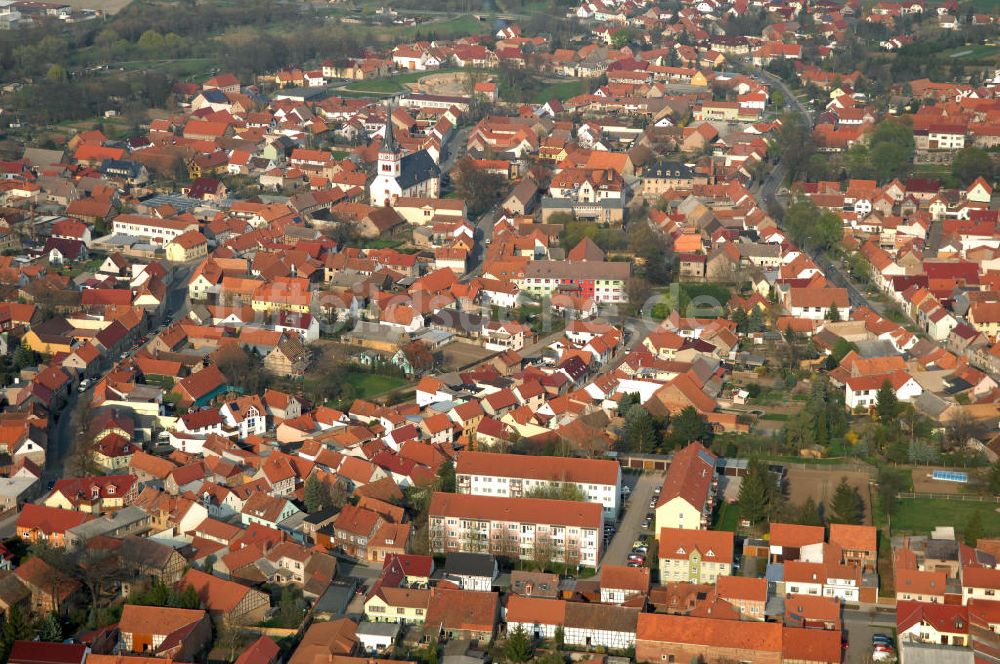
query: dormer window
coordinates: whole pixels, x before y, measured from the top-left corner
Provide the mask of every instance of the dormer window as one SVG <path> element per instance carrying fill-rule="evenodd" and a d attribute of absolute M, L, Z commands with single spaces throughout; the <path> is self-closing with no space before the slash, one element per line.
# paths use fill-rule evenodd
<path fill-rule="evenodd" d="M 115 493 L 115 486 L 110 484 L 107 488 L 107 490 L 109 495 L 114 495 Z"/>

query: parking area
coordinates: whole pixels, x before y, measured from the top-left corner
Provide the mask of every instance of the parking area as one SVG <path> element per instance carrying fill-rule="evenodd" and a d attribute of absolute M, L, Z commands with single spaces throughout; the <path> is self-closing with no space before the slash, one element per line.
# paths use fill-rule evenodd
<path fill-rule="evenodd" d="M 870 611 L 850 610 L 845 610 L 843 616 L 843 625 L 849 643 L 845 660 L 847 664 L 870 664 L 872 660 L 872 636 L 877 633 L 885 634 L 891 637 L 895 638 L 895 622 L 891 614 Z"/>
<path fill-rule="evenodd" d="M 625 565 L 633 544 L 642 533 L 649 534 L 650 544 L 654 544 L 651 530 L 642 526 L 647 513 L 654 511 L 649 506 L 656 489 L 663 485 L 664 473 L 645 472 L 636 479 L 634 475 L 626 475 L 630 480 L 625 483 L 631 487 L 631 492 L 617 525 L 617 531 L 606 549 L 601 564 Z M 649 555 L 647 557 L 647 566 L 652 566 Z M 651 546 L 650 555 L 655 554 L 655 547 Z"/>

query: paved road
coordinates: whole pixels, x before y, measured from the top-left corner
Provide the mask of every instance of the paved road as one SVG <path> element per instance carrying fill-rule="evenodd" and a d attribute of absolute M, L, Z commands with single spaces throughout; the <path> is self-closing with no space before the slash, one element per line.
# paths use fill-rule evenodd
<path fill-rule="evenodd" d="M 647 513 L 652 511 L 649 507 L 649 503 L 654 494 L 654 489 L 663 484 L 664 474 L 648 472 L 641 475 L 631 493 L 624 512 L 619 520 L 618 530 L 605 552 L 601 564 L 623 565 L 627 564 L 627 557 L 636 538 L 644 531 L 641 526 L 642 521 Z M 653 565 L 652 560 L 647 560 L 647 565 Z"/>
<path fill-rule="evenodd" d="M 469 263 L 469 268 L 459 281 L 465 283 L 481 275 L 483 265 L 487 248 L 487 242 L 491 241 L 498 211 L 494 209 L 486 212 L 477 220 L 474 232 L 474 244 Z"/>
<path fill-rule="evenodd" d="M 830 281 L 848 291 L 851 307 L 866 306 L 880 314 L 885 306 L 871 300 L 867 296 L 838 265 L 830 260 L 820 252 L 806 249 Z M 777 196 L 777 191 L 784 181 L 786 174 L 783 163 L 779 163 L 773 167 L 761 181 L 754 184 L 752 190 L 781 224 L 786 205 L 784 200 Z M 791 91 L 782 79 L 764 70 L 758 70 L 751 75 L 781 90 L 784 97 L 785 111 L 798 113 L 811 127 L 812 121 L 812 114 Z"/>

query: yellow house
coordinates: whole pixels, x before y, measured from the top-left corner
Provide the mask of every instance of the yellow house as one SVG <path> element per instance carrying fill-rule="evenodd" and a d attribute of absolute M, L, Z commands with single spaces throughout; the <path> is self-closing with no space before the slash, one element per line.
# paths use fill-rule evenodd
<path fill-rule="evenodd" d="M 995 339 L 1000 333 L 1000 304 L 987 302 L 977 302 L 972 304 L 967 314 L 967 319 L 976 331 Z"/>
<path fill-rule="evenodd" d="M 22 337 L 22 343 L 32 350 L 41 354 L 50 356 L 59 353 L 71 353 L 73 349 L 72 345 L 73 339 L 69 337 L 58 334 L 49 334 L 32 329 Z"/>
<path fill-rule="evenodd" d="M 666 528 L 658 531 L 658 547 L 660 563 L 660 577 L 663 582 L 686 582 L 700 584 L 714 584 L 719 576 L 731 575 L 734 550 L 733 533 L 726 531 L 695 530 Z"/>
<path fill-rule="evenodd" d="M 70 478 L 57 481 L 52 492 L 43 503 L 47 507 L 97 514 L 117 511 L 133 501 L 137 494 L 135 477 L 127 475 L 111 475 L 100 477 Z"/>
<path fill-rule="evenodd" d="M 715 467 L 716 457 L 699 443 L 692 443 L 675 454 L 667 473 L 655 510 L 655 532 L 660 533 L 664 528 L 700 530 L 705 529 L 712 510 L 714 492 L 716 488 Z"/>
<path fill-rule="evenodd" d="M 523 438 L 527 438 L 549 432 L 550 430 L 546 428 L 530 422 L 523 422 L 518 420 L 515 416 L 515 411 L 509 411 L 502 417 L 500 421 L 513 429 Z"/>
<path fill-rule="evenodd" d="M 709 82 L 705 75 L 700 71 L 691 76 L 690 85 L 694 86 L 698 86 L 707 87 Z"/>
<path fill-rule="evenodd" d="M 176 237 L 165 246 L 165 253 L 167 261 L 176 262 L 184 262 L 207 256 L 208 246 L 207 239 L 198 231 L 192 230 L 184 233 Z"/>
<path fill-rule="evenodd" d="M 365 611 L 366 619 L 371 622 L 395 622 L 409 624 L 423 624 L 432 592 L 426 588 L 391 588 L 381 587 L 365 601 Z"/>
<path fill-rule="evenodd" d="M 311 296 L 308 280 L 294 277 L 275 278 L 275 279 L 258 287 L 254 292 L 251 303 L 252 309 L 256 311 L 269 312 L 279 310 L 302 313 L 310 313 Z"/>
<path fill-rule="evenodd" d="M 98 442 L 93 453 L 95 462 L 106 470 L 127 470 L 130 466 L 131 460 L 136 448 L 127 437 L 116 435 L 105 435 Z"/>
<path fill-rule="evenodd" d="M 693 527 L 687 524 L 698 524 L 702 513 L 698 509 L 685 499 L 681 497 L 676 497 L 661 505 L 657 506 L 655 513 L 655 526 L 658 533 L 663 528 L 674 528 Z"/>

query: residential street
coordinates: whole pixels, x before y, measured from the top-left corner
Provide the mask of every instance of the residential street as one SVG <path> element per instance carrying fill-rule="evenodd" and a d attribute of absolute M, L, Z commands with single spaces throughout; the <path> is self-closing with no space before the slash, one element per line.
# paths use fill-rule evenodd
<path fill-rule="evenodd" d="M 881 314 L 883 306 L 870 300 L 842 271 L 840 267 L 818 251 L 813 251 L 809 254 L 833 283 L 840 287 L 847 289 L 851 307 L 865 306 Z M 783 163 L 775 164 L 761 182 L 752 188 L 767 210 L 776 215 L 780 223 L 786 206 L 784 199 L 777 196 L 777 192 L 784 182 L 786 174 Z M 780 89 L 785 100 L 786 111 L 798 113 L 812 126 L 811 112 L 806 108 L 781 79 L 768 72 L 761 70 L 758 78 Z"/>
<path fill-rule="evenodd" d="M 46 483 L 66 476 L 66 461 L 70 454 L 75 433 L 73 424 L 78 408 L 86 407 L 92 396 L 93 386 L 82 394 L 75 390 L 71 391 L 68 401 L 59 414 L 59 418 L 49 433 L 48 444 L 46 452 L 46 466 L 43 471 L 42 482 Z M 195 263 L 176 265 L 172 271 L 173 279 L 167 287 L 164 310 L 164 315 L 176 319 L 186 306 L 187 282 Z M 0 520 L 0 537 L 4 532 L 4 522 Z M 158 321 L 151 321 L 154 325 Z"/>

